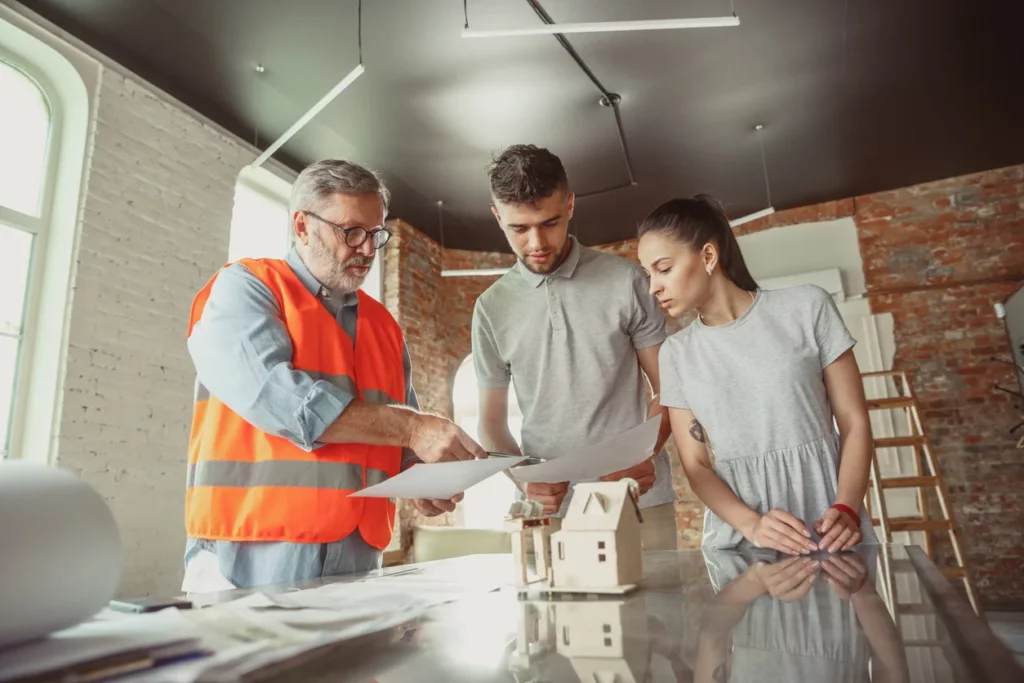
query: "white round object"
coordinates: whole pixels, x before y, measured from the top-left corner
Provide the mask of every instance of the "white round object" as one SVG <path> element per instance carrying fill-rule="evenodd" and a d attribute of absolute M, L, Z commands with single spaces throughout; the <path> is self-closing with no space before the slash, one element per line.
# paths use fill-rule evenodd
<path fill-rule="evenodd" d="M 0 647 L 32 640 L 85 621 L 102 609 L 114 595 L 121 576 L 122 549 L 118 526 L 107 504 L 94 489 L 68 471 L 59 468 L 17 461 L 2 461 L 0 465 L 0 612 Z"/>

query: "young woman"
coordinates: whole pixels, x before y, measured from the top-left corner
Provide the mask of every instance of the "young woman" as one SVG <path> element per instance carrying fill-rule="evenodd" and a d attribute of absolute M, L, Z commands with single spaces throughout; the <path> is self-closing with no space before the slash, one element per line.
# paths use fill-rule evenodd
<path fill-rule="evenodd" d="M 690 485 L 706 506 L 702 546 L 708 548 L 733 547 L 744 542 L 796 555 L 820 550 L 836 552 L 876 538 L 862 504 L 867 486 L 872 438 L 860 374 L 852 352 L 854 342 L 829 294 L 819 287 L 808 285 L 768 291 L 760 290 L 749 273 L 724 211 L 713 198 L 702 195 L 666 202 L 647 217 L 639 228 L 639 258 L 650 279 L 650 291 L 673 318 L 693 310 L 697 319 L 665 342 L 659 353 L 663 406 L 669 408 L 673 435 Z"/>

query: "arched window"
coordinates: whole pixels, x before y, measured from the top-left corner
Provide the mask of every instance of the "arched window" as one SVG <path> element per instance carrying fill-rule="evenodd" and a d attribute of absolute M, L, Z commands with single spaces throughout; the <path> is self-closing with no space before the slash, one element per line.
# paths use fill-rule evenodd
<path fill-rule="evenodd" d="M 99 84 L 100 64 L 51 34 L 0 2 L 0 457 L 53 463 L 60 445 L 55 430 L 60 425 L 69 329 L 68 309 L 81 217 L 81 199 L 94 97 Z"/>
<path fill-rule="evenodd" d="M 459 524 L 465 527 L 502 529 L 504 517 L 515 498 L 515 484 L 503 473 L 489 478 L 466 491 L 464 500 L 460 506 Z M 471 355 L 463 361 L 456 375 L 453 388 L 454 421 L 470 436 L 478 442 L 478 386 Z M 514 439 L 521 444 L 521 432 L 523 419 L 513 386 L 509 387 L 509 426 Z"/>
<path fill-rule="evenodd" d="M 30 320 L 29 303 L 42 261 L 40 245 L 49 221 L 49 189 L 52 176 L 51 132 L 53 118 L 50 105 L 42 88 L 25 73 L 3 59 L 0 54 L 0 146 L 0 457 L 9 455 L 15 407 L 25 390 L 24 340 Z"/>

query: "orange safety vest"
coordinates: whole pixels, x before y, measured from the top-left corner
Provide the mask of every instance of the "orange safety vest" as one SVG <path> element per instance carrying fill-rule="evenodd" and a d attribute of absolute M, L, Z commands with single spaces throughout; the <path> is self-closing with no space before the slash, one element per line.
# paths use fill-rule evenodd
<path fill-rule="evenodd" d="M 326 444 L 308 453 L 284 438 L 264 433 L 244 420 L 197 382 L 186 484 L 186 528 L 189 538 L 235 541 L 284 541 L 304 543 L 327 543 L 339 541 L 358 529 L 366 543 L 383 550 L 391 540 L 395 513 L 395 503 L 389 499 L 348 497 L 352 492 L 380 482 L 400 472 L 401 447 L 360 444 Z M 244 259 L 239 262 L 268 287 L 276 299 L 293 346 L 292 367 L 347 390 L 360 401 L 383 404 L 405 402 L 403 339 L 399 326 L 383 305 L 360 291 L 355 344 L 317 298 L 309 292 L 285 261 L 273 259 Z M 193 299 L 188 335 L 201 317 L 217 275 Z"/>

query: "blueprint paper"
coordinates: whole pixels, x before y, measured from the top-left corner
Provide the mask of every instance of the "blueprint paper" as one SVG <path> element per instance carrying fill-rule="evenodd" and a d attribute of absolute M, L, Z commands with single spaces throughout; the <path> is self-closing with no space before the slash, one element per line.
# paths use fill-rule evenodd
<path fill-rule="evenodd" d="M 500 457 L 450 462 L 418 464 L 380 483 L 349 495 L 356 497 L 362 497 L 448 499 L 480 482 L 521 462 L 523 459 Z"/>
<path fill-rule="evenodd" d="M 515 467 L 509 471 L 512 478 L 520 482 L 545 483 L 592 481 L 609 474 L 629 468 L 653 456 L 661 421 L 661 414 L 631 429 L 603 442 L 555 457 L 538 464 Z"/>

